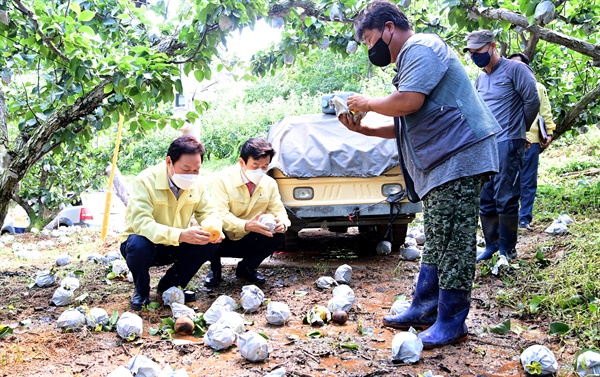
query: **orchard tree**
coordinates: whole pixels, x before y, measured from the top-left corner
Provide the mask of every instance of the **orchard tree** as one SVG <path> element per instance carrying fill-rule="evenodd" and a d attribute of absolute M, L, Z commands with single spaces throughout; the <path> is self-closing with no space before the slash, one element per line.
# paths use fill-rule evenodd
<path fill-rule="evenodd" d="M 254 75 L 261 76 L 295 60 L 304 60 L 312 48 L 328 48 L 344 56 L 361 48 L 353 38 L 352 21 L 367 2 L 352 0 L 333 1 L 289 0 L 278 2 L 259 0 L 202 0 L 179 2 L 178 10 L 169 9 L 169 1 L 160 0 L 152 5 L 128 0 L 0 0 L 0 39 L 2 46 L 0 105 L 0 219 L 5 216 L 9 202 L 20 182 L 36 163 L 61 145 L 86 146 L 98 132 L 115 125 L 121 113 L 131 130 L 151 129 L 169 124 L 179 128 L 187 119 L 173 119 L 167 108 L 182 89 L 181 77 L 192 75 L 201 82 L 229 64 L 219 59 L 218 46 L 225 43 L 226 34 L 245 27 L 252 27 L 258 18 L 265 17 L 275 26 L 283 29 L 283 38 L 277 49 L 256 55 L 252 69 Z M 553 3 L 521 0 L 517 2 L 449 0 L 401 0 L 400 5 L 404 8 L 417 31 L 437 32 L 460 52 L 467 31 L 486 28 L 496 31 L 505 53 L 524 50 L 530 55 L 539 78 L 548 87 L 558 124 L 558 135 L 574 127 L 596 122 L 598 115 L 600 48 L 593 36 L 598 33 L 600 9 L 595 0 L 557 1 Z M 536 9 L 550 6 L 555 10 L 535 18 Z M 186 117 L 192 122 L 199 117 L 197 112 L 189 112 Z M 200 111 L 206 107 L 206 102 L 196 100 L 196 108 Z"/>
<path fill-rule="evenodd" d="M 163 110 L 165 104 L 171 104 L 177 92 L 182 92 L 181 76 L 192 74 L 199 81 L 211 78 L 211 66 L 220 71 L 223 65 L 213 61 L 218 58 L 217 46 L 225 41 L 225 34 L 254 24 L 258 17 L 266 13 L 266 4 L 262 1 L 243 0 L 182 2 L 174 17 L 166 18 L 167 4 L 161 1 L 151 7 L 124 0 L 0 0 L 0 34 L 2 61 L 1 76 L 4 86 L 0 88 L 0 219 L 4 218 L 10 201 L 19 183 L 34 164 L 60 145 L 87 145 L 98 131 L 116 125 L 120 113 L 124 115 L 130 129 L 150 129 L 170 124 L 180 128 L 186 119 L 175 119 Z M 198 116 L 196 112 L 189 112 L 187 120 L 194 121 Z M 203 103 L 197 101 L 197 108 L 202 109 Z"/>

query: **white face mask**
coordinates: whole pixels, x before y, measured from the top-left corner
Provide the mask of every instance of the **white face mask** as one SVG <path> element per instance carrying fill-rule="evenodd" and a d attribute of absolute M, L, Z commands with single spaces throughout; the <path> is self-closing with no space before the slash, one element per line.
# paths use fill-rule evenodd
<path fill-rule="evenodd" d="M 266 173 L 267 172 L 262 169 L 258 169 L 254 170 L 246 170 L 245 173 L 246 177 L 252 182 L 256 185 L 258 185 L 258 184 L 261 179 Z"/>
<path fill-rule="evenodd" d="M 198 176 L 199 175 L 193 174 L 174 174 L 171 178 L 172 182 L 179 188 L 185 190 L 189 189 L 193 185 L 196 180 Z"/>

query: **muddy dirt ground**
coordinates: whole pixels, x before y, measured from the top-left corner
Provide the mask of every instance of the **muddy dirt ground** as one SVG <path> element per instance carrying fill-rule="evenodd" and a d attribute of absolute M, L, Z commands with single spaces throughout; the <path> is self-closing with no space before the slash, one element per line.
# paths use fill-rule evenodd
<path fill-rule="evenodd" d="M 292 253 L 277 253 L 260 267 L 268 281 L 262 288 L 267 298 L 288 303 L 292 314 L 289 323 L 282 327 L 268 325 L 265 318 L 266 306 L 253 313 L 244 315 L 247 322 L 246 329 L 266 334 L 272 351 L 267 362 L 251 363 L 244 360 L 235 346 L 228 350 L 217 352 L 202 343 L 202 338 L 191 338 L 192 344 L 180 345 L 149 334 L 149 328 L 159 328 L 162 319 L 171 316 L 170 308 L 161 307 L 154 312 L 141 311 L 145 326 L 140 340 L 125 342 L 114 332 L 95 332 L 88 330 L 65 334 L 56 328 L 56 320 L 66 308 L 48 305 L 56 286 L 47 288 L 29 287 L 38 269 L 51 267 L 58 252 L 70 251 L 75 262 L 57 269 L 57 277 L 64 277 L 69 271 L 84 270 L 77 294 L 89 293 L 84 304 L 122 313 L 127 311 L 133 284 L 115 278 L 110 285 L 105 280 L 109 266 L 87 262 L 87 255 L 96 252 L 103 254 L 119 248 L 114 237 L 102 244 L 95 233 L 85 232 L 71 235 L 71 243 L 43 252 L 44 258 L 31 262 L 14 260 L 10 241 L 0 255 L 4 265 L 0 269 L 0 323 L 15 328 L 14 334 L 0 339 L 0 376 L 106 376 L 120 365 L 125 366 L 133 355 L 140 354 L 150 358 L 162 366 L 169 364 L 173 369 L 184 368 L 190 376 L 263 376 L 276 368 L 285 367 L 288 376 L 417 376 L 428 371 L 440 376 L 525 376 L 519 361 L 521 351 L 532 344 L 544 344 L 554 352 L 561 368 L 558 376 L 570 376 L 575 349 L 548 335 L 548 321 L 543 319 L 522 319 L 509 308 L 497 305 L 497 295 L 505 288 L 502 280 L 490 274 L 482 278 L 478 270 L 471 311 L 467 321 L 470 339 L 464 343 L 423 352 L 419 363 L 408 365 L 392 363 L 391 344 L 396 330 L 384 327 L 381 321 L 397 295 L 405 294 L 410 299 L 419 262 L 400 261 L 398 251 L 387 256 L 373 255 L 374 245 L 365 243 L 357 233 L 341 235 L 322 230 L 301 232 L 300 251 Z M 331 296 L 330 291 L 318 289 L 313 282 L 321 276 L 333 276 L 335 269 L 345 263 L 353 267 L 353 275 L 350 284 L 358 298 L 345 325 L 326 324 L 322 329 L 324 337 L 315 339 L 306 335 L 314 329 L 302 323 L 302 318 L 311 307 L 317 304 L 326 305 Z M 203 313 L 219 295 L 226 294 L 238 300 L 244 282 L 235 279 L 235 259 L 224 265 L 225 283 L 213 291 L 205 290 L 200 283 L 207 270 L 206 264 L 192 281 L 191 287 L 196 289 L 197 302 L 188 305 Z M 548 239 L 540 228 L 524 234 L 520 240 L 521 257 L 532 259 L 533 246 Z M 484 328 L 500 323 L 511 318 L 513 330 L 504 335 L 489 334 Z M 34 243 L 51 237 L 27 234 L 17 236 L 14 242 Z M 152 300 L 156 300 L 154 287 L 165 268 L 152 268 Z M 359 349 L 346 349 L 341 344 L 357 344 Z M 28 326 L 19 326 L 19 321 L 32 320 Z M 296 291 L 309 292 L 299 297 Z"/>

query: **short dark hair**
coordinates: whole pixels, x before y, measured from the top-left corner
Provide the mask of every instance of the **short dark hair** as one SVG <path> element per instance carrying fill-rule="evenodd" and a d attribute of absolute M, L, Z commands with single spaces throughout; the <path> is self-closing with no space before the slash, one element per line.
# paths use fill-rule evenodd
<path fill-rule="evenodd" d="M 275 152 L 270 142 L 264 139 L 260 138 L 250 138 L 241 146 L 240 156 L 246 164 L 248 162 L 248 158 L 251 157 L 256 160 L 266 157 L 270 157 L 271 161 L 275 153 Z"/>
<path fill-rule="evenodd" d="M 167 152 L 167 156 L 170 157 L 173 164 L 178 161 L 182 154 L 200 154 L 201 158 L 201 162 L 203 162 L 203 158 L 205 153 L 205 149 L 201 142 L 198 141 L 194 136 L 188 135 L 183 135 L 172 141 L 169 147 Z"/>
<path fill-rule="evenodd" d="M 514 53 L 508 56 L 507 59 L 511 59 L 515 57 L 519 57 L 521 61 L 522 62 L 528 65 L 529 65 L 530 61 L 529 57 L 523 53 L 519 52 L 515 53 Z"/>
<path fill-rule="evenodd" d="M 363 38 L 364 29 L 383 31 L 386 22 L 390 21 L 394 23 L 395 26 L 404 31 L 413 29 L 407 17 L 400 9 L 397 5 L 387 0 L 376 0 L 369 3 L 359 14 L 354 22 L 354 26 L 357 39 L 362 42 Z"/>

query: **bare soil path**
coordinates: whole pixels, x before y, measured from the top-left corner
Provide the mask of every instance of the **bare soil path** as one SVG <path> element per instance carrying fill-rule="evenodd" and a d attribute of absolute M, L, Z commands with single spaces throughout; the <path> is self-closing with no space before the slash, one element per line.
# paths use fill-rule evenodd
<path fill-rule="evenodd" d="M 272 351 L 267 362 L 251 363 L 244 360 L 235 346 L 228 350 L 217 352 L 204 345 L 201 338 L 192 338 L 193 343 L 181 346 L 148 334 L 148 329 L 159 327 L 162 318 L 172 316 L 169 308 L 162 307 L 155 312 L 141 311 L 145 329 L 140 339 L 131 343 L 123 341 L 115 332 L 96 332 L 86 330 L 75 333 L 63 333 L 55 327 L 57 318 L 67 308 L 48 306 L 55 287 L 44 288 L 28 287 L 38 269 L 53 266 L 55 252 L 36 262 L 20 262 L 20 267 L 0 268 L 0 324 L 8 324 L 16 328 L 14 334 L 0 340 L 0 376 L 105 376 L 121 365 L 126 365 L 133 355 L 142 354 L 163 366 L 169 363 L 173 369 L 184 368 L 190 376 L 262 376 L 279 367 L 285 367 L 288 376 L 417 376 L 428 371 L 441 376 L 463 376 L 512 377 L 525 375 L 519 361 L 521 351 L 532 344 L 544 344 L 554 352 L 561 368 L 558 376 L 570 376 L 575 350 L 548 336 L 548 323 L 519 318 L 510 308 L 498 306 L 496 297 L 505 287 L 502 281 L 492 275 L 476 278 L 472 308 L 468 318 L 470 340 L 461 344 L 423 352 L 420 362 L 410 365 L 393 363 L 391 356 L 391 343 L 396 331 L 382 326 L 381 321 L 397 295 L 404 294 L 410 299 L 414 282 L 419 266 L 417 262 L 399 262 L 398 252 L 388 256 L 376 256 L 371 253 L 372 245 L 366 245 L 357 234 L 336 235 L 319 229 L 303 235 L 300 252 L 277 253 L 261 267 L 268 281 L 262 288 L 267 298 L 288 303 L 293 317 L 284 327 L 269 326 L 265 320 L 266 307 L 261 307 L 258 312 L 244 315 L 247 329 L 266 334 Z M 81 259 L 59 268 L 58 276 L 65 276 L 67 271 L 84 270 L 78 294 L 88 293 L 87 305 L 121 313 L 129 310 L 128 302 L 132 289 L 131 283 L 116 278 L 110 285 L 105 281 L 108 265 L 88 263 L 86 255 L 95 252 L 104 253 L 118 250 L 116 240 L 102 245 L 94 234 L 86 233 L 92 239 L 88 246 L 82 245 L 82 235 L 72 235 Z M 306 335 L 315 329 L 302 323 L 303 316 L 314 304 L 327 305 L 332 293 L 317 288 L 313 282 L 321 276 L 333 276 L 335 269 L 345 263 L 353 267 L 351 285 L 357 298 L 346 325 L 327 324 L 322 328 L 323 338 L 311 338 Z M 197 288 L 197 301 L 190 306 L 203 313 L 220 294 L 227 294 L 238 301 L 243 283 L 235 278 L 235 264 L 229 263 L 224 266 L 225 284 L 213 291 L 204 290 L 200 282 L 206 271 L 205 265 L 191 283 Z M 548 236 L 534 230 L 521 237 L 521 256 L 528 258 L 527 248 Z M 504 335 L 489 334 L 485 328 L 502 322 L 511 317 L 513 330 Z M 24 235 L 16 237 L 15 242 L 28 243 L 50 238 L 41 236 Z M 0 258 L 14 262 L 9 242 Z M 155 268 L 151 270 L 154 286 L 165 268 Z M 59 251 L 74 251 L 73 246 L 63 245 Z M 30 325 L 17 327 L 19 321 L 32 320 Z M 346 349 L 342 344 L 356 344 L 358 349 Z M 307 295 L 299 296 L 296 291 L 305 291 Z"/>

